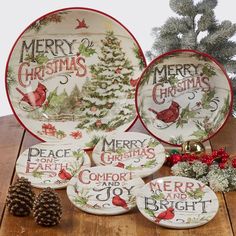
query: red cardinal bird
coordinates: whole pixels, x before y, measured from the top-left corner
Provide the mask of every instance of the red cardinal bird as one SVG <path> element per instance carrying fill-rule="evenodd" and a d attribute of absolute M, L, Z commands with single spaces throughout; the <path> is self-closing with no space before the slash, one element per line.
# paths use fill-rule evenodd
<path fill-rule="evenodd" d="M 167 210 L 160 213 L 158 215 L 155 220 L 155 222 L 159 223 L 161 220 L 168 220 L 173 219 L 175 215 L 174 213 L 174 209 L 171 207 L 167 209 Z"/>
<path fill-rule="evenodd" d="M 172 102 L 169 108 L 159 112 L 156 111 L 151 108 L 147 109 L 152 112 L 157 115 L 156 116 L 157 119 L 162 121 L 166 123 L 171 123 L 176 121 L 179 116 L 179 106 L 180 108 L 179 104 L 173 101 Z"/>
<path fill-rule="evenodd" d="M 77 18 L 78 24 L 78 26 L 74 29 L 88 28 L 88 27 L 84 19 L 81 21 L 78 19 Z"/>
<path fill-rule="evenodd" d="M 125 200 L 120 197 L 121 196 L 115 195 L 112 200 L 112 203 L 113 205 L 122 207 L 127 210 L 129 209 Z"/>
<path fill-rule="evenodd" d="M 24 93 L 18 88 L 15 89 L 24 97 L 20 100 L 29 104 L 30 106 L 35 107 L 41 107 L 45 101 L 46 99 L 46 93 L 47 89 L 43 84 L 39 83 L 35 91 L 27 93 L 27 94 Z"/>
<path fill-rule="evenodd" d="M 135 80 L 133 79 L 130 80 L 130 84 L 133 88 L 134 87 L 137 85 L 139 78 Z"/>
<path fill-rule="evenodd" d="M 124 163 L 118 162 L 115 166 L 120 168 L 124 168 L 125 167 Z"/>
<path fill-rule="evenodd" d="M 72 175 L 65 170 L 66 169 L 61 169 L 59 173 L 58 174 L 59 177 L 64 180 L 68 180 L 72 178 Z"/>

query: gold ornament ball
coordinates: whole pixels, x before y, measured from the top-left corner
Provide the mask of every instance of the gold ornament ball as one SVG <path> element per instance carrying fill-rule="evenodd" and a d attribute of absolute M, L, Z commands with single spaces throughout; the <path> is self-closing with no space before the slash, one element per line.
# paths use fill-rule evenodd
<path fill-rule="evenodd" d="M 187 140 L 189 141 L 185 141 L 182 145 L 182 149 L 181 151 L 183 155 L 185 153 L 190 154 L 201 155 L 205 153 L 205 148 L 202 142 L 201 142 L 197 140 Z"/>

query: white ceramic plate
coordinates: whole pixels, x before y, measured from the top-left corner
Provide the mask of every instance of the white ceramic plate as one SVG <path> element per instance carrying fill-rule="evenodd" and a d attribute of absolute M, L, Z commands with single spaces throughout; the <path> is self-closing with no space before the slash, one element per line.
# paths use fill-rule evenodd
<path fill-rule="evenodd" d="M 96 165 L 111 165 L 125 169 L 134 172 L 136 176 L 142 177 L 142 178 L 152 174 L 162 167 L 165 161 L 165 151 L 163 145 L 158 141 L 148 135 L 136 132 L 120 132 L 111 134 L 100 140 L 93 150 L 92 157 Z"/>
<path fill-rule="evenodd" d="M 191 228 L 197 227 L 207 223 L 215 217 L 219 207 L 219 203 L 216 194 L 207 186 L 201 182 L 193 179 L 175 176 L 170 176 L 156 179 L 148 183 L 138 192 L 137 199 L 137 205 L 141 213 L 149 220 L 164 227 L 180 229 Z"/>
<path fill-rule="evenodd" d="M 68 143 L 63 143 L 59 145 L 48 143 L 42 143 L 33 146 L 25 150 L 19 157 L 16 164 L 16 172 L 19 177 L 24 177 L 30 180 L 33 187 L 42 188 L 50 187 L 56 189 L 61 188 L 65 188 L 70 179 L 80 171 L 81 167 L 87 167 L 91 166 L 90 158 L 83 149 L 78 148 L 76 144 Z"/>
<path fill-rule="evenodd" d="M 152 135 L 169 144 L 180 145 L 185 141 L 192 139 L 197 139 L 203 141 L 208 139 L 214 135 L 222 127 L 230 113 L 232 105 L 232 90 L 227 75 L 221 65 L 208 55 L 191 50 L 177 50 L 162 55 L 151 62 L 142 75 L 136 90 L 136 107 L 141 121 L 145 127 Z"/>
<path fill-rule="evenodd" d="M 136 178 L 132 172 L 120 168 L 109 166 L 98 166 L 100 167 L 83 168 L 80 172 L 77 177 L 73 177 L 69 183 L 67 187 L 67 194 L 70 200 L 75 206 L 84 211 L 90 213 L 100 215 L 115 215 L 124 213 L 130 210 L 136 206 L 136 192 L 145 184 L 141 178 Z"/>
<path fill-rule="evenodd" d="M 93 148 L 97 141 L 108 132 L 115 130 L 125 131 L 131 126 L 136 117 L 134 96 L 137 82 L 145 63 L 143 54 L 137 42 L 131 33 L 120 23 L 113 18 L 99 11 L 83 8 L 69 8 L 56 11 L 43 16 L 28 27 L 20 36 L 13 48 L 8 61 L 6 75 L 6 85 L 9 101 L 13 111 L 22 125 L 35 136 L 42 140 L 52 142 L 64 141 L 65 142 L 78 141 L 82 148 Z"/>

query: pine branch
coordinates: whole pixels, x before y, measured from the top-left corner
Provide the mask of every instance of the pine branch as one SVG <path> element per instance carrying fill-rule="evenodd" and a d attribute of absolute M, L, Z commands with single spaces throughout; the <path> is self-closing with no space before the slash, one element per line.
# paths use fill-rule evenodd
<path fill-rule="evenodd" d="M 186 16 L 195 16 L 197 13 L 196 7 L 195 6 L 193 0 L 170 0 L 170 7 L 173 11 L 179 15 Z"/>

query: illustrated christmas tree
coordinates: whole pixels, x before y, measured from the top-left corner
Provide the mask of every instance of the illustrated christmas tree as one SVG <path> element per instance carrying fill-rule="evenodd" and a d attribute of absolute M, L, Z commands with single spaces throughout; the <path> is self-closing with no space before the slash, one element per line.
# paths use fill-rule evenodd
<path fill-rule="evenodd" d="M 130 87 L 130 81 L 134 70 L 131 64 L 122 50 L 121 45 L 121 41 L 114 35 L 113 31 L 108 31 L 106 34 L 105 39 L 101 40 L 102 45 L 100 49 L 100 55 L 98 57 L 99 62 L 96 64 L 90 67 L 92 77 L 90 81 L 86 81 L 82 89 L 83 95 L 82 101 L 83 105 L 81 112 L 83 120 L 76 128 L 85 128 L 89 130 L 100 129 L 102 130 L 113 129 L 122 125 L 128 120 L 132 120 L 134 112 L 133 107 L 134 88 Z"/>

